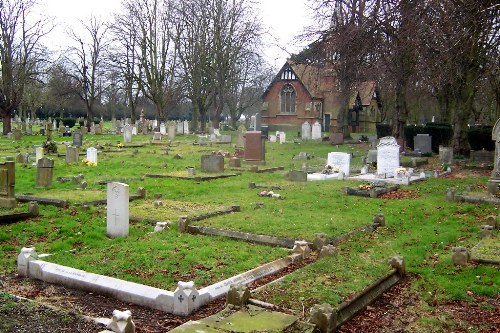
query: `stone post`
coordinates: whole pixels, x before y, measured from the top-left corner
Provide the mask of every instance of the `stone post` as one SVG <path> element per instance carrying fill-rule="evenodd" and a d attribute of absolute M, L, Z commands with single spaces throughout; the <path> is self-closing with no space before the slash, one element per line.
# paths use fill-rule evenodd
<path fill-rule="evenodd" d="M 199 293 L 195 287 L 194 281 L 185 282 L 179 281 L 178 286 L 174 292 L 174 303 L 173 314 L 185 316 L 198 309 L 201 304 L 201 301 Z"/>
<path fill-rule="evenodd" d="M 320 305 L 315 305 L 311 308 L 310 313 L 310 317 L 308 322 L 314 324 L 318 330 L 322 333 L 331 333 L 335 331 L 337 326 L 337 314 L 335 310 L 331 305 L 325 303 Z"/>
<path fill-rule="evenodd" d="M 29 261 L 34 260 L 38 258 L 36 251 L 34 247 L 32 248 L 23 247 L 20 252 L 20 253 L 17 258 L 17 271 L 20 276 L 27 277 L 29 276 Z"/>
<path fill-rule="evenodd" d="M 121 311 L 117 310 L 113 310 L 113 315 L 110 322 L 106 327 L 114 332 L 119 333 L 135 333 L 135 325 L 132 319 L 132 315 L 130 310 Z"/>
<path fill-rule="evenodd" d="M 249 288 L 247 286 L 234 284 L 232 285 L 231 285 L 226 298 L 226 306 L 230 304 L 237 306 L 244 306 L 248 301 L 251 295 Z"/>
<path fill-rule="evenodd" d="M 468 252 L 467 248 L 460 246 L 461 247 L 456 247 L 452 248 L 452 258 L 454 265 L 466 265 L 468 261 L 470 258 L 469 252 Z"/>

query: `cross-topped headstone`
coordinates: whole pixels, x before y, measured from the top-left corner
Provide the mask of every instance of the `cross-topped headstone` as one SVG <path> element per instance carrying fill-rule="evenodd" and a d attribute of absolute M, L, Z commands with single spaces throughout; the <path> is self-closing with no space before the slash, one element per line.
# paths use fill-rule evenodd
<path fill-rule="evenodd" d="M 107 234 L 109 238 L 123 237 L 127 237 L 129 232 L 129 185 L 117 182 L 112 182 L 107 184 Z"/>

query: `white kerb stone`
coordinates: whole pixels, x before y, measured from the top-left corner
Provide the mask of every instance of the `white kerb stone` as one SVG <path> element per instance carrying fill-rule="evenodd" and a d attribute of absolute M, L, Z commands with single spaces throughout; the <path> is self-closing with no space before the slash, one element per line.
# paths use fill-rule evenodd
<path fill-rule="evenodd" d="M 109 238 L 123 237 L 127 237 L 129 232 L 129 185 L 117 182 L 112 182 L 107 184 L 107 234 Z"/>

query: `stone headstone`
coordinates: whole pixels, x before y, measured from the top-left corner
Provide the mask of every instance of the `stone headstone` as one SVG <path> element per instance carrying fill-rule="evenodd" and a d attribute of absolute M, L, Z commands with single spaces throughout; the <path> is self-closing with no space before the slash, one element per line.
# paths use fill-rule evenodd
<path fill-rule="evenodd" d="M 81 132 L 77 131 L 76 130 L 73 134 L 73 145 L 77 147 L 81 147 L 82 145 L 83 137 Z"/>
<path fill-rule="evenodd" d="M 286 133 L 284 132 L 280 132 L 279 136 L 279 140 L 280 144 L 282 144 L 286 143 Z"/>
<path fill-rule="evenodd" d="M 7 161 L 5 162 L 0 162 L 0 207 L 5 208 L 16 208 L 15 187 L 15 162 L 11 161 Z"/>
<path fill-rule="evenodd" d="M 37 161 L 44 157 L 44 148 L 39 146 L 35 148 L 35 164 L 39 162 Z"/>
<path fill-rule="evenodd" d="M 162 134 L 159 132 L 154 132 L 153 135 L 153 141 L 158 142 L 162 140 Z"/>
<path fill-rule="evenodd" d="M 232 157 L 229 161 L 229 163 L 230 167 L 237 168 L 241 167 L 241 159 L 238 157 Z"/>
<path fill-rule="evenodd" d="M 66 153 L 65 162 L 68 163 L 77 163 L 79 160 L 79 147 L 69 147 L 69 145 L 66 149 Z"/>
<path fill-rule="evenodd" d="M 485 163 L 489 164 L 494 162 L 494 152 L 487 151 L 483 149 L 484 150 L 476 151 L 471 151 L 470 154 L 470 158 L 472 162 L 477 163 Z"/>
<path fill-rule="evenodd" d="M 15 140 L 20 140 L 22 135 L 20 134 L 22 134 L 21 130 L 17 129 L 15 129 L 14 132 L 14 136 Z"/>
<path fill-rule="evenodd" d="M 469 253 L 467 249 L 467 248 L 460 246 L 461 247 L 456 247 L 452 248 L 452 258 L 454 265 L 466 265 L 470 257 Z"/>
<path fill-rule="evenodd" d="M 176 132 L 176 128 L 174 124 L 170 124 L 168 127 L 168 136 L 169 140 L 174 140 L 175 138 Z"/>
<path fill-rule="evenodd" d="M 176 124 L 177 129 L 176 130 L 178 134 L 184 134 L 184 129 L 183 122 L 178 121 Z"/>
<path fill-rule="evenodd" d="M 244 145 L 245 141 L 244 136 L 246 132 L 246 130 L 245 126 L 241 125 L 238 127 L 237 138 L 237 146 L 240 147 L 244 147 Z"/>
<path fill-rule="evenodd" d="M 231 143 L 232 139 L 231 135 L 222 135 L 219 141 L 217 142 L 221 143 L 225 143 L 223 144 L 230 143 Z"/>
<path fill-rule="evenodd" d="M 453 148 L 451 147 L 445 147 L 440 145 L 439 148 L 439 162 L 443 164 L 451 164 L 453 160 Z"/>
<path fill-rule="evenodd" d="M 19 153 L 16 157 L 16 163 L 25 164 L 29 162 L 29 153 Z"/>
<path fill-rule="evenodd" d="M 207 173 L 214 172 L 224 172 L 224 158 L 223 156 L 215 155 L 202 155 L 201 158 L 201 168 L 203 172 L 209 172 Z"/>
<path fill-rule="evenodd" d="M 345 176 L 349 176 L 350 172 L 350 168 L 351 154 L 338 152 L 329 152 L 327 160 L 327 164 L 332 165 L 338 166 Z"/>
<path fill-rule="evenodd" d="M 124 143 L 128 143 L 132 142 L 132 126 L 127 124 L 127 125 L 124 126 L 123 131 L 123 141 Z"/>
<path fill-rule="evenodd" d="M 166 130 L 166 126 L 164 122 L 161 122 L 160 125 L 160 132 L 162 135 L 166 135 L 167 134 Z"/>
<path fill-rule="evenodd" d="M 484 238 L 491 237 L 493 234 L 494 227 L 490 225 L 482 225 L 480 228 L 480 238 Z"/>
<path fill-rule="evenodd" d="M 117 182 L 111 182 L 107 184 L 107 234 L 109 238 L 123 237 L 127 237 L 129 233 L 129 185 Z"/>
<path fill-rule="evenodd" d="M 303 123 L 301 129 L 301 135 L 302 139 L 306 140 L 311 139 L 311 125 L 307 121 Z"/>
<path fill-rule="evenodd" d="M 187 120 L 186 119 L 183 123 L 183 133 L 187 135 L 188 134 L 190 134 L 189 128 L 189 124 Z"/>
<path fill-rule="evenodd" d="M 244 161 L 265 161 L 265 140 L 260 131 L 249 131 L 245 133 L 245 138 Z"/>
<path fill-rule="evenodd" d="M 377 174 L 384 174 L 390 177 L 395 175 L 395 169 L 400 167 L 400 162 L 399 149 L 400 147 L 397 143 L 394 137 L 385 137 L 380 139 L 380 141 L 377 147 Z"/>
<path fill-rule="evenodd" d="M 132 130 L 132 135 L 137 135 L 138 133 L 138 126 L 139 125 L 135 124 L 131 126 Z"/>
<path fill-rule="evenodd" d="M 322 139 L 322 127 L 321 125 L 317 120 L 312 126 L 311 138 L 314 140 L 317 140 Z"/>
<path fill-rule="evenodd" d="M 36 186 L 46 187 L 51 185 L 52 183 L 54 161 L 45 157 L 38 160 L 37 165 Z"/>
<path fill-rule="evenodd" d="M 91 147 L 87 149 L 86 155 L 86 159 L 91 162 L 96 164 L 97 166 L 97 150 L 95 147 Z"/>
<path fill-rule="evenodd" d="M 269 141 L 273 143 L 277 142 L 277 137 L 274 135 L 270 135 L 269 137 Z"/>
<path fill-rule="evenodd" d="M 250 290 L 247 286 L 236 284 L 235 285 L 231 285 L 226 298 L 226 305 L 230 305 L 229 304 L 241 307 L 245 305 L 248 301 L 251 295 Z"/>
<path fill-rule="evenodd" d="M 414 137 L 414 151 L 418 151 L 424 154 L 432 153 L 432 137 L 428 134 L 416 134 L 418 135 Z"/>

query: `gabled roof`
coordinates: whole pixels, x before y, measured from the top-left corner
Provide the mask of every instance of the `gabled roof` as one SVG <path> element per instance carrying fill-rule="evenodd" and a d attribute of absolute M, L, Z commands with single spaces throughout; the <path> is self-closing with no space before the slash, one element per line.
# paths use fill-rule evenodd
<path fill-rule="evenodd" d="M 371 80 L 369 81 L 364 81 L 358 84 L 358 85 L 354 90 L 351 95 L 349 101 L 349 106 L 352 108 L 358 95 L 360 97 L 362 107 L 369 106 L 376 93 L 377 89 L 376 81 Z"/>

